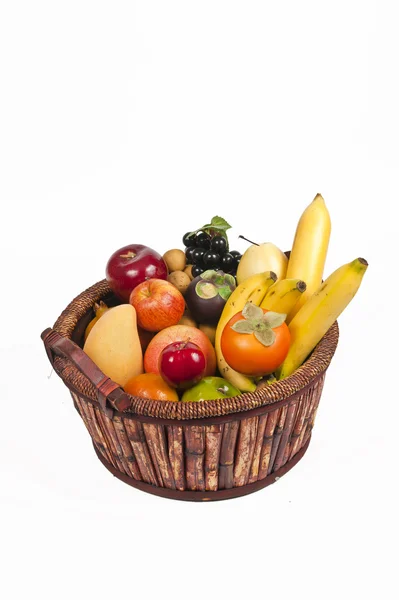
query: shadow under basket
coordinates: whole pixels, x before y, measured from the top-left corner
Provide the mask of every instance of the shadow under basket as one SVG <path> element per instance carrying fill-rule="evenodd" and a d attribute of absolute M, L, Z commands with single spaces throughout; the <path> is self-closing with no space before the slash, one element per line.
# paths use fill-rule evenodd
<path fill-rule="evenodd" d="M 273 483 L 292 468 L 302 457 L 308 448 L 327 369 L 335 351 L 338 340 L 338 324 L 334 323 L 305 363 L 291 376 L 274 384 L 260 387 L 253 393 L 244 393 L 236 397 L 197 403 L 167 402 L 149 400 L 128 395 L 114 382 L 105 376 L 82 350 L 84 330 L 94 316 L 92 305 L 102 299 L 110 306 L 119 304 L 104 279 L 89 288 L 72 301 L 57 320 L 52 329 L 47 329 L 41 334 L 49 359 L 55 370 L 69 389 L 75 405 L 92 439 L 96 454 L 103 464 L 114 476 L 138 489 L 161 496 L 180 500 L 203 501 L 226 499 L 240 496 L 253 492 Z"/>

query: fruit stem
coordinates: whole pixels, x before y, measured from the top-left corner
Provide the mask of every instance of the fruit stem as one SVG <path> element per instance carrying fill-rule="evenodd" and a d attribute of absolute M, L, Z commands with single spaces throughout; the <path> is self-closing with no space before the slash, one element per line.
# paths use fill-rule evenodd
<path fill-rule="evenodd" d="M 307 287 L 305 282 L 301 280 L 299 281 L 298 281 L 296 285 L 296 289 L 302 293 L 305 291 Z"/>
<path fill-rule="evenodd" d="M 238 238 L 244 239 L 246 241 L 254 245 L 259 246 L 259 244 L 250 240 L 247 238 L 241 235 L 239 235 Z"/>
<path fill-rule="evenodd" d="M 131 251 L 129 251 L 125 254 L 121 254 L 120 257 L 123 258 L 134 258 L 136 255 L 137 254 Z"/>

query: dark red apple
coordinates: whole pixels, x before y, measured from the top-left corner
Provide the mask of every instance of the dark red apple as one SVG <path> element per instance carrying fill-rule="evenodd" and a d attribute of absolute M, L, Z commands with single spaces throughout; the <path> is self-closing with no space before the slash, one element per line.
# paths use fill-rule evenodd
<path fill-rule="evenodd" d="M 168 275 L 167 265 L 160 254 L 154 250 L 144 245 L 136 244 L 130 244 L 114 252 L 108 261 L 106 267 L 106 278 L 113 292 L 123 300 L 128 303 L 131 292 L 137 285 L 150 278 L 154 278 L 166 280 Z"/>
<path fill-rule="evenodd" d="M 191 342 L 176 342 L 165 347 L 161 353 L 159 360 L 159 370 L 161 375 L 168 385 L 175 388 L 184 389 L 191 387 L 200 381 L 204 376 L 206 369 L 206 361 L 205 356 L 199 346 Z"/>

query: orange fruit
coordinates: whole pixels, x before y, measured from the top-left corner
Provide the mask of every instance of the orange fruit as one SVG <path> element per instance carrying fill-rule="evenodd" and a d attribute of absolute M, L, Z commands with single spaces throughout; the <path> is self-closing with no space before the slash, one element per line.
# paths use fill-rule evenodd
<path fill-rule="evenodd" d="M 178 395 L 175 389 L 171 388 L 163 379 L 159 374 L 149 373 L 143 373 L 130 379 L 124 387 L 125 391 L 130 394 L 139 397 L 157 400 L 175 401 L 179 401 Z"/>

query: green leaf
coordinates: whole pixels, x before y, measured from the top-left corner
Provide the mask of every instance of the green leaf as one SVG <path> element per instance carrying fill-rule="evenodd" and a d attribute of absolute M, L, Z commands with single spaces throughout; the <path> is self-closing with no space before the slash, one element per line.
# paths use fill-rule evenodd
<path fill-rule="evenodd" d="M 240 320 L 242 321 L 237 321 L 233 326 L 232 324 L 232 329 L 238 333 L 249 334 L 253 333 L 253 328 L 251 323 L 245 320 Z"/>
<path fill-rule="evenodd" d="M 242 315 L 247 319 L 251 321 L 261 319 L 263 315 L 263 310 L 259 307 L 249 302 L 247 302 L 242 312 Z"/>
<path fill-rule="evenodd" d="M 221 217 L 217 216 L 216 216 L 212 218 L 211 223 L 211 227 L 214 229 L 220 229 L 224 231 L 225 231 L 231 228 L 231 226 L 226 220 Z"/>
<path fill-rule="evenodd" d="M 274 342 L 276 338 L 276 335 L 272 329 L 267 328 L 263 331 L 255 331 L 255 338 L 265 346 L 271 346 Z"/>
<path fill-rule="evenodd" d="M 271 328 L 276 328 L 283 324 L 284 323 L 287 316 L 286 314 L 274 312 L 275 311 L 270 311 L 263 315 L 263 321 Z"/>
<path fill-rule="evenodd" d="M 230 287 L 229 286 L 225 286 L 223 287 L 219 287 L 218 290 L 219 296 L 225 300 L 226 302 L 232 293 L 232 291 Z"/>
<path fill-rule="evenodd" d="M 224 237 L 228 242 L 227 236 L 225 232 L 232 227 L 226 220 L 218 216 L 212 217 L 211 223 L 206 224 L 194 231 L 189 234 L 189 238 L 190 237 L 196 234 L 201 231 L 210 232 L 216 232 Z"/>

